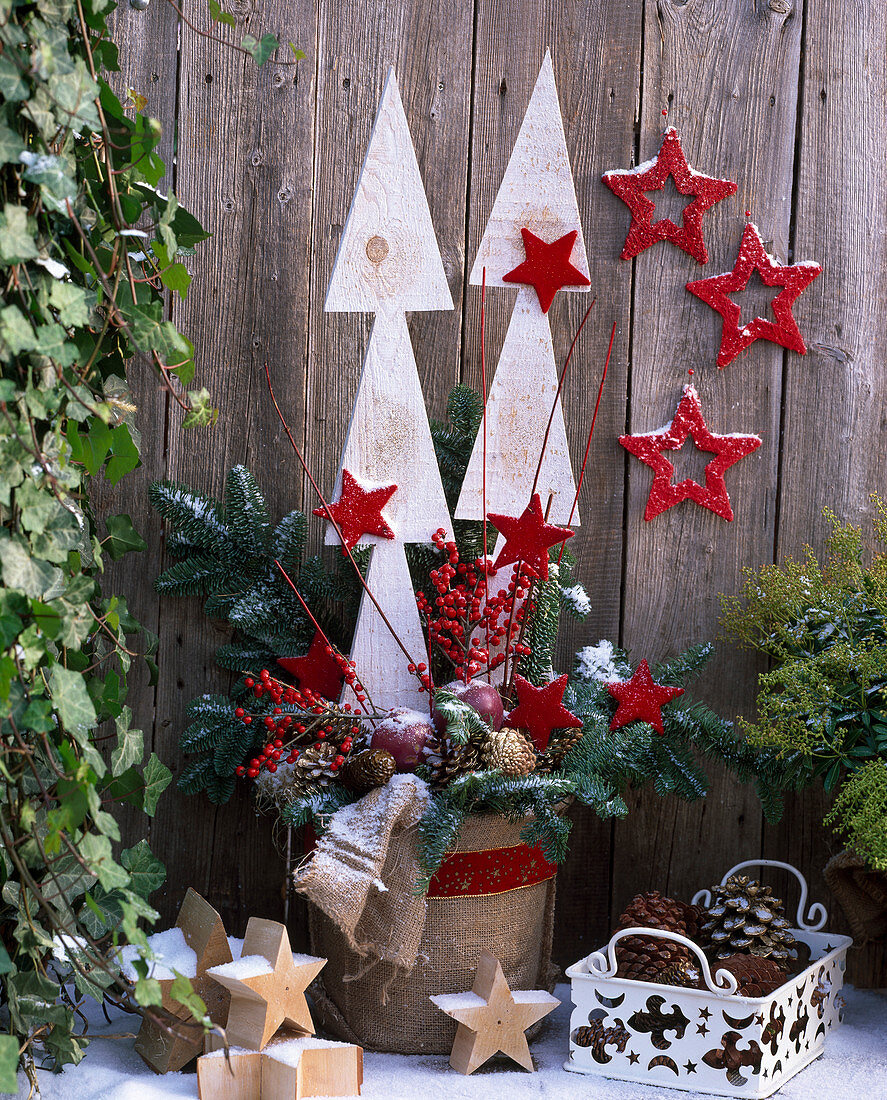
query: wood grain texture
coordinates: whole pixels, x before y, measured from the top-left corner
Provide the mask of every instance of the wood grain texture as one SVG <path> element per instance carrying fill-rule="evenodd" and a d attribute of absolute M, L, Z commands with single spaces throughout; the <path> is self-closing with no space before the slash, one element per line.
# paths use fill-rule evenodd
<path fill-rule="evenodd" d="M 819 549 L 828 527 L 820 511 L 827 505 L 842 519 L 860 524 L 869 537 L 873 492 L 884 494 L 887 459 L 887 377 L 887 332 L 879 319 L 887 292 L 887 211 L 884 204 L 887 174 L 881 137 L 865 120 L 882 111 L 887 93 L 887 62 L 881 45 L 887 34 L 887 12 L 882 5 L 870 0 L 834 13 L 816 4 L 807 8 L 794 241 L 794 256 L 816 258 L 823 266 L 823 275 L 798 299 L 794 311 L 809 349 L 807 357 L 787 356 L 777 559 L 800 554 L 807 543 Z M 815 897 L 825 891 L 820 869 L 842 843 L 823 829 L 821 821 L 828 804 L 826 797 L 812 790 L 790 800 L 783 823 L 764 832 L 767 852 L 789 851 L 812 883 Z M 887 986 L 887 950 L 883 945 L 848 953 L 848 981 Z M 832 900 L 832 926 L 847 929 Z"/>
<path fill-rule="evenodd" d="M 712 431 L 761 434 L 764 446 L 727 472 L 726 479 L 736 518 L 730 523 L 688 501 L 647 522 L 642 519 L 652 473 L 632 459 L 628 472 L 623 640 L 636 661 L 658 659 L 716 635 L 720 593 L 737 590 L 743 566 L 773 558 L 783 350 L 760 341 L 722 372 L 714 364 L 720 340 L 720 317 L 685 291 L 686 281 L 732 268 L 747 210 L 760 226 L 769 250 L 784 261 L 788 253 L 801 34 L 801 6 L 790 1 L 756 5 L 709 0 L 663 1 L 647 5 L 639 162 L 656 153 L 667 124 L 677 127 L 689 164 L 703 173 L 737 181 L 738 194 L 719 203 L 704 217 L 703 228 L 711 259 L 704 269 L 676 247 L 660 242 L 636 257 L 635 272 L 630 432 L 651 431 L 670 418 L 691 367 Z M 651 790 L 631 799 L 629 819 L 616 826 L 613 909 L 618 914 L 636 891 L 656 888 L 683 898 L 702 885 L 700 875 L 712 876 L 761 849 L 761 811 L 752 790 L 721 774 L 714 774 L 708 798 L 693 804 L 661 799 Z M 751 700 L 760 664 L 733 648 L 724 647 L 695 690 L 718 711 L 731 717 Z M 679 465 L 685 449 L 674 453 L 677 481 L 688 474 Z M 630 214 L 623 207 L 622 232 L 627 232 Z"/>

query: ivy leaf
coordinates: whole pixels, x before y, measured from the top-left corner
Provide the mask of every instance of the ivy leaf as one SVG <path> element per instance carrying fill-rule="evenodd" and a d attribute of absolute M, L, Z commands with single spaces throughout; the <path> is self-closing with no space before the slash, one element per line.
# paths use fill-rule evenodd
<path fill-rule="evenodd" d="M 78 846 L 80 854 L 87 863 L 91 872 L 96 875 L 101 886 L 108 892 L 125 887 L 129 884 L 129 874 L 114 858 L 110 839 L 106 836 L 88 832 L 81 839 Z"/>
<path fill-rule="evenodd" d="M 28 213 L 25 207 L 7 202 L 0 217 L 0 260 L 9 263 L 18 263 L 35 258 L 38 254 L 33 230 L 29 225 Z"/>
<path fill-rule="evenodd" d="M 120 775 L 133 765 L 138 765 L 143 758 L 144 750 L 144 735 L 142 730 L 127 728 L 131 717 L 130 708 L 124 707 L 120 715 L 115 721 L 117 732 L 117 746 L 111 754 L 111 767 L 112 775 L 116 777 Z"/>
<path fill-rule="evenodd" d="M 209 1026 L 210 1022 L 205 1003 L 195 991 L 190 979 L 174 971 L 175 977 L 170 988 L 170 995 L 172 1000 L 180 1004 L 188 1010 L 195 1020 L 202 1022 Z"/>
<path fill-rule="evenodd" d="M 191 406 L 183 421 L 183 428 L 189 428 L 200 426 L 213 426 L 218 418 L 219 410 L 212 405 L 212 400 L 208 390 L 202 388 L 196 391 L 191 391 L 187 394 Z"/>
<path fill-rule="evenodd" d="M 168 288 L 179 293 L 181 299 L 185 300 L 190 283 L 192 278 L 182 262 L 175 262 L 163 270 L 161 274 L 161 281 Z"/>
<path fill-rule="evenodd" d="M 143 770 L 142 778 L 144 785 L 144 794 L 142 806 L 144 812 L 150 816 L 154 815 L 159 797 L 172 780 L 172 773 L 153 752 Z"/>
<path fill-rule="evenodd" d="M 106 522 L 109 534 L 103 543 L 113 561 L 117 561 L 129 552 L 144 551 L 148 548 L 144 539 L 135 531 L 131 518 L 128 514 L 108 516 Z"/>
<path fill-rule="evenodd" d="M 296 60 L 301 60 L 305 59 L 307 55 L 302 49 L 296 47 L 294 43 L 291 40 L 288 44 Z"/>
<path fill-rule="evenodd" d="M 16 305 L 9 305 L 0 310 L 0 338 L 8 351 L 12 355 L 18 355 L 37 346 L 37 337 L 31 325 Z"/>
<path fill-rule="evenodd" d="M 130 888 L 142 898 L 146 898 L 163 884 L 166 878 L 166 870 L 163 864 L 152 852 L 146 840 L 142 839 L 134 847 L 124 850 L 121 854 L 121 863 L 131 876 Z"/>
<path fill-rule="evenodd" d="M 96 724 L 96 712 L 85 681 L 81 673 L 56 664 L 52 669 L 50 676 L 50 688 L 53 700 L 61 721 L 65 728 L 75 736 L 82 737 Z"/>
<path fill-rule="evenodd" d="M 0 560 L 4 582 L 9 588 L 18 589 L 33 598 L 42 598 L 46 596 L 60 584 L 63 576 L 61 570 L 40 559 L 33 557 L 20 537 L 13 535 L 5 538 L 0 537 Z"/>
<path fill-rule="evenodd" d="M 267 61 L 270 56 L 280 45 L 276 35 L 268 33 L 258 40 L 252 35 L 245 35 L 241 41 L 241 48 L 250 53 L 259 68 Z"/>
<path fill-rule="evenodd" d="M 58 310 L 60 323 L 65 326 L 83 326 L 89 323 L 95 298 L 95 294 L 90 294 L 83 288 L 67 282 L 55 281 L 52 286 L 49 298 L 50 305 Z"/>
<path fill-rule="evenodd" d="M 105 476 L 112 485 L 116 485 L 119 480 L 138 466 L 140 461 L 140 456 L 127 424 L 122 424 L 112 430 L 112 436 L 110 450 L 110 457 L 106 465 Z"/>
<path fill-rule="evenodd" d="M 208 0 L 209 12 L 213 21 L 233 27 L 237 26 L 234 16 L 229 13 L 224 11 L 217 0 Z"/>
<path fill-rule="evenodd" d="M 19 1060 L 19 1042 L 15 1035 L 0 1035 L 0 1093 L 18 1095 L 17 1073 Z"/>

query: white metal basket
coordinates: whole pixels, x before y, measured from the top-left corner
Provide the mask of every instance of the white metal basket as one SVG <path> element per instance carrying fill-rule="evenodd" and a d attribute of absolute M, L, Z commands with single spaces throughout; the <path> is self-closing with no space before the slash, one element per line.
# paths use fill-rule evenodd
<path fill-rule="evenodd" d="M 827 1032 L 842 1019 L 843 1001 L 841 991 L 850 937 L 820 932 L 828 917 L 823 906 L 816 902 L 806 914 L 807 883 L 796 867 L 776 861 L 752 860 L 737 864 L 723 876 L 722 883 L 735 873 L 751 866 L 779 867 L 795 874 L 802 885 L 793 937 L 811 948 L 809 965 L 766 998 L 739 997 L 735 977 L 724 969 L 712 971 L 699 946 L 677 933 L 633 927 L 616 932 L 605 947 L 567 969 L 575 1007 L 571 1017 L 569 1057 L 564 1067 L 569 1071 L 719 1095 L 741 1097 L 768 1097 L 822 1052 Z M 706 989 L 693 989 L 618 978 L 615 952 L 618 941 L 634 934 L 682 943 L 696 955 Z M 574 1042 L 579 1027 L 590 1027 L 595 1041 L 588 1047 Z M 692 902 L 710 904 L 709 891 L 699 891 Z"/>

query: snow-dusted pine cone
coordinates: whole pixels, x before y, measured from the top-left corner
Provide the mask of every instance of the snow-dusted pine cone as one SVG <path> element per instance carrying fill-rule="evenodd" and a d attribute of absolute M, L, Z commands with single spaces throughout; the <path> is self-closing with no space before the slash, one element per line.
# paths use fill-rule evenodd
<path fill-rule="evenodd" d="M 382 749 L 367 749 L 351 755 L 341 769 L 342 782 L 350 789 L 361 794 L 386 784 L 396 772 L 396 761 L 390 753 Z"/>
<path fill-rule="evenodd" d="M 471 741 L 463 745 L 444 736 L 430 740 L 422 749 L 422 764 L 429 770 L 428 782 L 433 790 L 439 790 L 462 776 L 481 769 L 482 763 L 478 747 Z"/>
<path fill-rule="evenodd" d="M 491 733 L 483 745 L 481 751 L 483 762 L 486 768 L 498 770 L 507 776 L 525 776 L 533 772 L 537 762 L 537 753 L 529 740 L 521 731 L 508 727 L 503 727 L 500 731 Z"/>
<path fill-rule="evenodd" d="M 683 959 L 674 962 L 659 970 L 651 980 L 659 984 L 696 988 L 703 988 L 702 975 L 698 964 L 695 960 Z"/>
<path fill-rule="evenodd" d="M 703 914 L 700 926 L 700 941 L 714 959 L 724 959 L 737 953 L 751 954 L 781 962 L 796 957 L 797 944 L 790 931 L 782 902 L 773 895 L 770 888 L 745 875 L 734 875 L 723 884 L 712 887 L 713 902 Z"/>
<path fill-rule="evenodd" d="M 330 767 L 338 752 L 334 745 L 324 743 L 318 748 L 313 745 L 301 751 L 299 757 L 293 762 L 279 763 L 274 773 L 263 769 L 256 781 L 256 794 L 261 799 L 268 799 L 279 806 L 311 794 L 315 790 L 325 787 L 334 781 L 336 774 Z"/>
<path fill-rule="evenodd" d="M 617 976 L 639 980 L 654 981 L 663 970 L 676 964 L 688 964 L 694 961 L 690 949 L 672 941 L 650 937 L 632 936 L 618 942 L 616 946 Z M 697 930 L 698 909 L 662 895 L 657 891 L 636 895 L 619 919 L 616 931 L 632 927 L 645 927 L 675 932 L 692 939 Z"/>

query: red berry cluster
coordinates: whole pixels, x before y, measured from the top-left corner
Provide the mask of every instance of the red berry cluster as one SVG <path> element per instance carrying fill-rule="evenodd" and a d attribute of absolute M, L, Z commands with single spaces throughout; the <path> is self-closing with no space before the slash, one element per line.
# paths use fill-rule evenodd
<path fill-rule="evenodd" d="M 267 740 L 258 755 L 236 769 L 236 775 L 256 779 L 263 769 L 274 774 L 280 762 L 294 763 L 298 758 L 301 750 L 311 744 L 319 748 L 336 731 L 341 733 L 344 723 L 351 723 L 339 744 L 340 751 L 331 762 L 330 770 L 335 772 L 341 767 L 352 747 L 354 737 L 360 734 L 361 728 L 351 716 L 351 704 L 335 705 L 306 688 L 298 689 L 273 678 L 267 669 L 263 669 L 258 680 L 248 676 L 243 682 L 257 700 L 266 700 L 274 705 L 270 714 L 251 714 L 239 705 L 233 715 L 247 726 L 260 719 L 265 727 Z M 284 707 L 290 707 L 295 713 L 284 713 Z"/>
<path fill-rule="evenodd" d="M 328 645 L 324 651 L 330 656 L 334 657 L 342 672 L 345 682 L 354 692 L 358 702 L 363 705 L 367 699 L 364 687 L 357 676 L 355 662 L 349 659 L 344 655 Z"/>
<path fill-rule="evenodd" d="M 523 601 L 529 593 L 530 579 L 523 563 L 515 564 L 508 588 L 489 593 L 485 599 L 485 578 L 496 574 L 490 558 L 478 558 L 471 564 L 461 562 L 455 541 L 445 541 L 445 530 L 439 529 L 433 536 L 434 546 L 448 556 L 446 562 L 429 574 L 437 592 L 433 606 L 422 592 L 417 593 L 417 604 L 431 638 L 453 665 L 457 679 L 467 682 L 480 672 L 495 669 L 511 654 L 528 655 L 531 651 L 529 646 L 515 640 L 520 634 L 525 608 Z M 490 649 L 501 645 L 506 642 L 502 651 L 491 655 Z"/>

